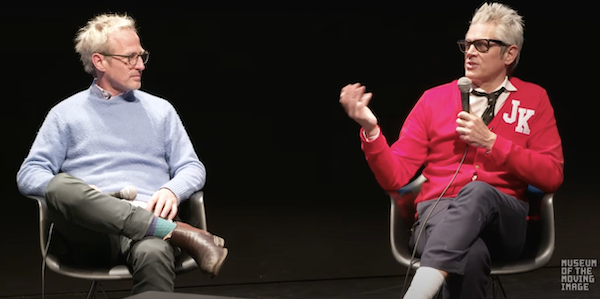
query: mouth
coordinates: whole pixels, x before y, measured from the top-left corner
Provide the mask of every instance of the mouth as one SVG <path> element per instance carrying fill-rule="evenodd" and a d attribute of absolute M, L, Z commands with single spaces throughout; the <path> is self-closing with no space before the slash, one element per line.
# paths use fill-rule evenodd
<path fill-rule="evenodd" d="M 472 61 L 469 61 L 465 62 L 465 68 L 470 70 L 475 68 L 479 65 L 478 64 Z"/>

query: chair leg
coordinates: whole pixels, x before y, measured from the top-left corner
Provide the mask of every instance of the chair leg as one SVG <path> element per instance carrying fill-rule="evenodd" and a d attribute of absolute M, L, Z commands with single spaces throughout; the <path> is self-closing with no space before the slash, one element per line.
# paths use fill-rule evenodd
<path fill-rule="evenodd" d="M 489 290 L 491 285 L 492 297 L 493 299 L 500 298 L 507 299 L 507 296 L 502 284 L 499 276 L 495 275 L 491 275 L 493 276 L 490 276 L 490 282 L 488 286 L 488 290 Z"/>
<path fill-rule="evenodd" d="M 92 283 L 88 293 L 86 299 L 94 299 L 96 294 L 96 290 L 98 285 L 98 281 L 94 280 Z"/>
<path fill-rule="evenodd" d="M 507 296 L 502 284 L 501 279 L 500 281 L 500 277 L 497 277 L 497 282 L 500 290 L 502 294 L 502 298 L 505 299 L 507 299 Z"/>

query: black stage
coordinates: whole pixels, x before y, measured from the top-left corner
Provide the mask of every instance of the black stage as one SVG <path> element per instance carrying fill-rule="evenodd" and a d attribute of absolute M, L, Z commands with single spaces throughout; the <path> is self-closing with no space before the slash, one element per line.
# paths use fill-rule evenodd
<path fill-rule="evenodd" d="M 230 299 L 237 298 L 252 299 L 331 299 L 335 298 L 354 299 L 398 299 L 402 290 L 403 276 L 346 279 L 303 281 L 272 283 L 242 284 L 198 287 L 177 288 L 175 294 L 152 292 L 130 296 L 128 291 L 106 291 L 107 298 L 150 299 Z M 533 272 L 517 275 L 502 276 L 501 279 L 508 297 L 514 299 L 544 298 L 548 299 L 559 298 L 581 299 L 588 298 L 600 298 L 600 283 L 589 283 L 589 291 L 561 291 L 561 267 L 547 267 Z M 85 298 L 85 292 L 76 293 L 46 294 L 47 299 L 74 299 Z M 18 296 L 5 298 L 33 299 L 42 298 L 37 294 L 36 296 Z M 105 298 L 100 290 L 96 298 Z M 109 287 L 115 283 L 105 282 L 105 286 Z M 492 298 L 490 293 L 487 298 Z"/>
<path fill-rule="evenodd" d="M 359 81 L 374 95 L 371 105 L 389 142 L 396 139 L 403 121 L 425 89 L 463 77 L 463 56 L 455 42 L 463 37 L 473 12 L 483 1 L 382 1 L 391 5 L 376 5 L 374 1 L 361 1 L 330 10 L 324 5 L 278 3 L 277 7 L 253 2 L 246 7 L 226 1 L 222 10 L 205 6 L 219 1 L 203 1 L 203 7 L 167 4 L 156 7 L 134 2 L 117 6 L 101 1 L 75 6 L 52 5 L 47 8 L 24 1 L 21 9 L 14 0 L 0 20 L 7 46 L 0 48 L 6 79 L 1 92 L 7 105 L 2 120 L 5 164 L 0 189 L 4 191 L 0 221 L 0 298 L 21 299 L 41 298 L 41 261 L 36 203 L 20 195 L 14 178 L 46 114 L 58 101 L 91 85 L 92 77 L 84 73 L 73 47 L 74 34 L 91 16 L 105 12 L 125 12 L 137 19 L 144 47 L 153 54 L 144 75 L 143 90 L 168 99 L 176 107 L 207 170 L 207 183 L 204 188 L 208 230 L 224 237 L 230 254 L 218 278 L 211 279 L 197 271 L 177 277 L 175 296 L 184 299 L 220 297 L 258 299 L 367 299 L 400 298 L 405 271 L 392 256 L 390 245 L 390 200 L 372 175 L 360 146 L 358 125 L 347 116 L 338 101 L 341 87 Z M 585 93 L 598 82 L 597 76 L 589 75 L 595 62 L 597 17 L 593 9 L 570 2 L 565 5 L 550 5 L 546 2 L 509 1 L 526 18 L 525 44 L 515 76 L 544 86 L 553 105 L 565 153 L 565 181 L 554 197 L 556 224 L 556 248 L 547 267 L 536 271 L 502 278 L 508 298 L 600 298 L 600 282 L 591 283 L 588 291 L 561 291 L 561 260 L 579 258 L 600 259 L 598 180 L 600 160 L 595 140 L 599 120 L 591 112 L 599 111 L 597 95 Z M 46 271 L 46 299 L 83 299 L 90 282 L 65 277 Z M 108 298 L 128 298 L 132 281 L 102 282 Z"/>

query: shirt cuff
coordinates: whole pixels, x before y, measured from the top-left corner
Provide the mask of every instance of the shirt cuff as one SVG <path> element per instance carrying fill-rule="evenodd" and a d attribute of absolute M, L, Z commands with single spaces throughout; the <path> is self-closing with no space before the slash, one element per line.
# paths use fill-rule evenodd
<path fill-rule="evenodd" d="M 374 141 L 379 137 L 381 133 L 381 129 L 378 127 L 379 129 L 377 134 L 373 136 L 367 136 L 366 132 L 367 131 L 363 129 L 365 128 L 361 128 L 361 135 L 363 138 L 365 142 L 369 143 Z"/>

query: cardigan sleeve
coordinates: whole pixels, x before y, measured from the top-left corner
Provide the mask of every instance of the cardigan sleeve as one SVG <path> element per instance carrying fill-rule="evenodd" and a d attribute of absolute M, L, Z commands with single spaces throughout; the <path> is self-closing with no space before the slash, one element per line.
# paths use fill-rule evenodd
<path fill-rule="evenodd" d="M 425 124 L 427 115 L 425 102 L 426 92 L 413 108 L 407 117 L 401 129 L 398 140 L 390 146 L 382 132 L 378 138 L 369 142 L 365 140 L 361 128 L 361 134 L 362 148 L 369 166 L 374 174 L 376 179 L 382 188 L 387 191 L 395 191 L 406 185 L 419 169 L 422 165 L 427 155 L 427 146 L 428 138 Z"/>

